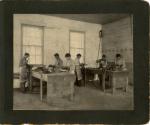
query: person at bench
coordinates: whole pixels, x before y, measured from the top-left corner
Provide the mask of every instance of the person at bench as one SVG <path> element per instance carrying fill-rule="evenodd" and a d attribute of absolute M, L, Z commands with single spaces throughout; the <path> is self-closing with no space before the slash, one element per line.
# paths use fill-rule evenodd
<path fill-rule="evenodd" d="M 116 70 L 126 70 L 126 66 L 125 61 L 121 54 L 116 54 L 115 60 L 115 64 Z"/>
<path fill-rule="evenodd" d="M 55 60 L 55 65 L 54 63 L 55 71 L 56 71 L 60 69 L 63 65 L 63 62 L 58 53 L 56 53 L 54 54 Z"/>
<path fill-rule="evenodd" d="M 106 68 L 107 66 L 107 62 L 108 64 L 107 60 L 106 55 L 102 55 L 102 59 L 97 60 L 96 63 L 99 63 L 99 68 Z"/>
<path fill-rule="evenodd" d="M 66 61 L 64 64 L 65 65 L 61 68 L 66 69 L 71 73 L 74 74 L 75 72 L 75 63 L 73 59 L 71 58 L 71 54 L 70 53 L 66 53 L 65 55 Z"/>
<path fill-rule="evenodd" d="M 63 62 L 58 53 L 55 53 L 54 55 L 55 59 L 55 63 L 54 66 L 58 68 L 62 67 L 63 66 Z"/>
<path fill-rule="evenodd" d="M 25 53 L 23 57 L 23 58 L 20 59 L 19 68 L 20 66 L 20 87 L 22 92 L 26 92 L 26 91 L 28 87 L 28 83 L 29 75 L 28 74 L 29 70 L 28 66 L 29 68 L 28 61 L 30 56 L 29 53 Z"/>
<path fill-rule="evenodd" d="M 107 58 L 105 54 L 103 54 L 101 59 L 100 59 L 95 62 L 99 64 L 99 68 L 103 70 L 102 71 L 103 73 L 98 75 L 101 85 L 103 81 L 103 75 L 105 75 L 106 68 L 108 64 Z M 96 76 L 95 74 L 95 78 L 96 80 Z"/>
<path fill-rule="evenodd" d="M 53 65 L 50 64 L 48 67 L 50 71 L 52 71 L 59 72 L 62 66 L 63 66 L 63 62 L 58 53 L 55 53 L 54 55 L 55 61 Z"/>

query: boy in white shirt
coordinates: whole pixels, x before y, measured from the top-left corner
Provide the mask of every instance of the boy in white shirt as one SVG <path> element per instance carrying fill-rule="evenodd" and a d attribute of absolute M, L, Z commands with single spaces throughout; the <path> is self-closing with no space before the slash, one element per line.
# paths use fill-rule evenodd
<path fill-rule="evenodd" d="M 66 61 L 64 65 L 64 66 L 68 67 L 68 71 L 73 74 L 75 73 L 75 64 L 74 60 L 72 60 L 70 53 L 66 53 L 65 55 Z"/>

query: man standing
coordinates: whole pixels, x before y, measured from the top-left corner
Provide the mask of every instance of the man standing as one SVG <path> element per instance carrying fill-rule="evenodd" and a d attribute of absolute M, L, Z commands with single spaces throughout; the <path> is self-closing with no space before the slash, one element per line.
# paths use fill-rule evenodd
<path fill-rule="evenodd" d="M 25 53 L 23 58 L 21 59 L 19 64 L 20 70 L 20 87 L 22 92 L 26 92 L 26 91 L 28 84 L 29 77 L 28 74 L 28 69 L 29 71 L 28 66 L 28 59 L 30 55 L 28 54 L 30 53 Z"/>

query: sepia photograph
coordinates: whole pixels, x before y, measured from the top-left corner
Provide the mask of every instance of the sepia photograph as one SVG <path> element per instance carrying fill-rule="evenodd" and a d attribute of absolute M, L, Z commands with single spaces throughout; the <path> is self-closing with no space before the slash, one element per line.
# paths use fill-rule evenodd
<path fill-rule="evenodd" d="M 94 14 L 14 14 L 13 17 L 13 88 L 13 110 L 81 110 L 134 110 L 134 100 L 133 67 L 133 16 L 128 13 L 108 13 L 104 14 L 96 13 Z"/>

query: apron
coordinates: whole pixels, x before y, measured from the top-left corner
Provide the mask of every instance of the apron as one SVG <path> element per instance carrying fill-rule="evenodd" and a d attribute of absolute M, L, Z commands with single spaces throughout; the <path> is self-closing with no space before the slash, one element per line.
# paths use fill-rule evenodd
<path fill-rule="evenodd" d="M 76 57 L 75 62 L 75 71 L 77 76 L 77 80 L 82 80 L 82 74 L 80 66 L 80 62 Z"/>
<path fill-rule="evenodd" d="M 27 65 L 26 67 L 27 62 L 25 58 L 23 58 L 22 60 L 21 58 L 20 65 L 20 83 L 25 83 L 25 87 L 29 86 L 28 85 L 27 80 L 28 82 L 28 70 Z"/>
<path fill-rule="evenodd" d="M 26 66 L 22 66 L 24 67 L 20 67 L 20 82 L 26 82 L 27 80 L 27 70 Z"/>
<path fill-rule="evenodd" d="M 66 61 L 66 65 L 64 66 L 68 66 L 70 68 L 69 73 L 74 74 L 75 72 L 75 64 L 73 60 L 71 59 Z"/>

